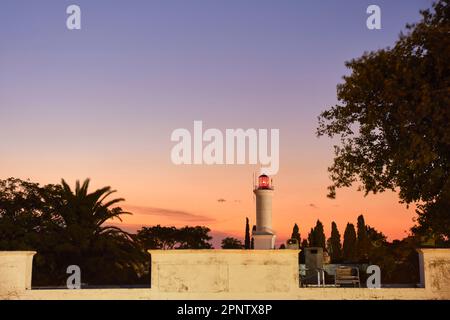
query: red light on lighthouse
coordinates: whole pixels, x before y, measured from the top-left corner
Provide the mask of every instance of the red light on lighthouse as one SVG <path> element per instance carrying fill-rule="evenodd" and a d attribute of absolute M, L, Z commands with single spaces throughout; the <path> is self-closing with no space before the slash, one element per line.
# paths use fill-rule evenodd
<path fill-rule="evenodd" d="M 258 188 L 261 189 L 269 189 L 270 187 L 270 179 L 267 175 L 263 174 L 258 177 Z"/>

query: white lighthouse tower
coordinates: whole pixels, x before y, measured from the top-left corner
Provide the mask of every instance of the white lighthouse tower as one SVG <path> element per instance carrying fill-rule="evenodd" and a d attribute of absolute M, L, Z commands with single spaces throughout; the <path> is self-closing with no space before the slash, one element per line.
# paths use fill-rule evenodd
<path fill-rule="evenodd" d="M 254 249 L 274 249 L 275 245 L 275 235 L 272 229 L 272 199 L 274 191 L 271 180 L 267 175 L 263 174 L 258 177 L 257 183 L 254 187 L 253 191 L 256 197 L 256 229 L 253 233 L 252 236 L 254 240 Z"/>

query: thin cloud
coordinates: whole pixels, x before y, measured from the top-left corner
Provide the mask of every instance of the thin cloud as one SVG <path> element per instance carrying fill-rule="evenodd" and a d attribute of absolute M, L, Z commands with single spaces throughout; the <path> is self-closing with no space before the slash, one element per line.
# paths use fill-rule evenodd
<path fill-rule="evenodd" d="M 170 218 L 187 222 L 211 222 L 216 221 L 216 219 L 206 216 L 181 210 L 170 209 L 164 208 L 151 207 L 133 206 L 127 206 L 126 209 L 131 212 L 137 214 L 146 215 L 159 216 L 167 218 Z"/>
<path fill-rule="evenodd" d="M 144 224 L 131 224 L 120 222 L 108 222 L 110 223 L 105 223 L 105 226 L 113 226 L 118 227 L 124 231 L 128 232 L 129 233 L 135 233 L 139 230 L 144 226 L 147 226 Z"/>

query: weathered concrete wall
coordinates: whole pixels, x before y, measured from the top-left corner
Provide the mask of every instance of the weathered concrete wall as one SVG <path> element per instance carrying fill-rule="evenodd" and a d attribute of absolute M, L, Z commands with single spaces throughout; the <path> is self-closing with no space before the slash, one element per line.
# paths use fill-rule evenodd
<path fill-rule="evenodd" d="M 150 250 L 152 261 L 152 288 L 160 292 L 173 292 L 208 293 L 229 292 L 240 293 L 245 292 L 258 293 L 281 292 L 291 292 L 299 287 L 298 256 L 298 250 L 162 250 Z"/>
<path fill-rule="evenodd" d="M 342 300 L 371 299 L 450 299 L 450 249 L 420 249 L 419 254 L 423 263 L 423 272 L 424 288 L 383 288 L 377 289 L 355 288 L 298 288 L 297 265 L 297 250 L 291 250 L 196 250 L 152 251 L 152 289 L 108 289 L 54 290 L 29 290 L 29 282 L 31 275 L 31 260 L 34 252 L 0 253 L 0 299 L 175 299 L 293 299 L 297 300 L 324 299 Z"/>
<path fill-rule="evenodd" d="M 419 259 L 421 275 L 421 283 L 427 290 L 432 292 L 435 295 L 443 298 L 450 299 L 450 249 L 419 249 Z"/>
<path fill-rule="evenodd" d="M 28 289 L 31 289 L 32 265 L 33 256 L 37 253 L 33 251 L 0 251 L 0 298 L 2 294 L 9 295 L 18 295 Z"/>
<path fill-rule="evenodd" d="M 28 290 L 17 296 L 3 297 L 0 299 L 18 299 L 41 300 L 51 299 L 56 300 L 64 299 L 65 300 L 93 299 L 106 300 L 218 300 L 412 300 L 435 299 L 450 299 L 449 296 L 436 295 L 422 288 L 388 288 L 377 289 L 355 288 L 299 288 L 291 292 L 252 293 L 250 292 L 243 293 L 233 292 L 217 292 L 213 293 L 199 292 L 192 293 L 188 292 L 159 292 L 154 289 L 141 289 L 92 289 L 70 290 Z"/>

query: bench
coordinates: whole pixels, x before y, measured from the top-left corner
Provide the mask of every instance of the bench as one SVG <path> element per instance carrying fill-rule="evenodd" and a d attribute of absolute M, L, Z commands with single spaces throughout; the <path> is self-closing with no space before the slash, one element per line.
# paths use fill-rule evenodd
<path fill-rule="evenodd" d="M 345 266 L 338 266 L 340 267 L 336 268 L 335 275 L 335 285 L 337 286 L 349 284 L 360 287 L 359 269 L 357 267 Z"/>

